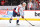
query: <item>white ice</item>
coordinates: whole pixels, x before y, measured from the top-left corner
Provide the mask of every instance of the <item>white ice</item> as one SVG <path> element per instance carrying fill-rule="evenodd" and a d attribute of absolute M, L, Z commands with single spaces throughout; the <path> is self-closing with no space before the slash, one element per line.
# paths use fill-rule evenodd
<path fill-rule="evenodd" d="M 28 21 L 30 22 L 34 25 L 36 26 L 31 26 L 28 22 L 24 20 L 20 20 L 19 23 L 21 25 L 16 25 L 16 20 L 12 20 L 12 23 L 9 23 L 9 20 L 0 20 L 0 27 L 40 27 L 40 21 Z"/>

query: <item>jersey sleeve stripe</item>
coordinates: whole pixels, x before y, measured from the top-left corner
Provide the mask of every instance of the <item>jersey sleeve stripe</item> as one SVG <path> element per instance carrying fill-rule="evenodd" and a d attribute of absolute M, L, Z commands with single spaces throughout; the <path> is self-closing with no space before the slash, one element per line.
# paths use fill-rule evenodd
<path fill-rule="evenodd" d="M 14 9 L 12 10 L 16 13 L 17 13 Z"/>

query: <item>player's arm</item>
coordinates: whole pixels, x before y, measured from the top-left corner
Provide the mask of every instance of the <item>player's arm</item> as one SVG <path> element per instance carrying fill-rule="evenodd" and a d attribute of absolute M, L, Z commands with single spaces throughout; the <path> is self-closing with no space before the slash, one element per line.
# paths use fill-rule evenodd
<path fill-rule="evenodd" d="M 16 11 L 19 16 L 19 11 L 20 7 L 17 7 L 16 10 Z"/>
<path fill-rule="evenodd" d="M 22 9 L 24 8 L 21 8 L 19 9 L 20 15 L 23 19 L 24 17 L 24 15 L 23 17 L 24 13 Z"/>

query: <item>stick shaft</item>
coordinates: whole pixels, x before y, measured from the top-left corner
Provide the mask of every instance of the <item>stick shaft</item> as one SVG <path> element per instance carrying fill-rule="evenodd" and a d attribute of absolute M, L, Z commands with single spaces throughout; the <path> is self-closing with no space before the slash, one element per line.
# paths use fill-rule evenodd
<path fill-rule="evenodd" d="M 32 24 L 28 21 L 25 19 L 30 25 L 34 25 Z"/>

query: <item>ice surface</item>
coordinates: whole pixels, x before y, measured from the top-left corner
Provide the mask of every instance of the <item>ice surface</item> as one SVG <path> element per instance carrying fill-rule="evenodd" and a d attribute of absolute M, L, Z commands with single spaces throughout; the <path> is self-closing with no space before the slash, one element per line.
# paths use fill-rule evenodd
<path fill-rule="evenodd" d="M 20 20 L 19 23 L 21 25 L 16 25 L 16 20 L 12 20 L 12 23 L 9 23 L 9 20 L 0 20 L 0 27 L 40 27 L 40 21 L 28 21 L 30 22 L 34 25 L 36 26 L 31 26 L 28 22 L 24 20 Z"/>

